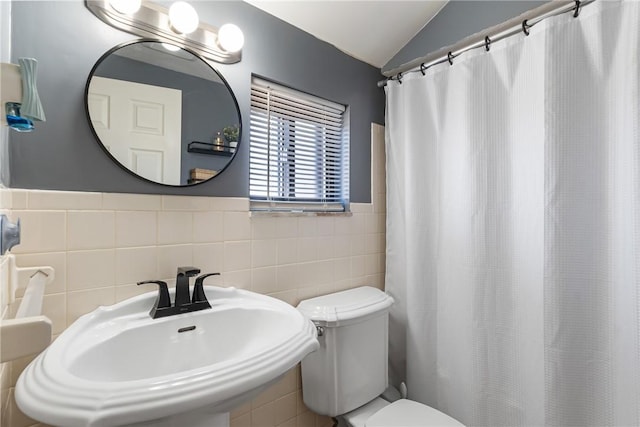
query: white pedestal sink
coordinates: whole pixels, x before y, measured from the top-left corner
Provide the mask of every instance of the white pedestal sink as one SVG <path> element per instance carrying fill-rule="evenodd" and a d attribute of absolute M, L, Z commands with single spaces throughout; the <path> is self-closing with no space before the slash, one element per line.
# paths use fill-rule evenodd
<path fill-rule="evenodd" d="M 22 411 L 34 419 L 51 425 L 67 427 L 143 426 L 164 427 L 208 427 L 228 425 L 228 413 L 232 408 L 250 400 L 296 365 L 304 356 L 318 348 L 315 327 L 293 307 L 276 299 L 244 290 L 206 286 L 204 291 L 213 308 L 205 310 L 152 320 L 148 313 L 158 295 L 154 291 L 107 307 L 101 307 L 79 319 L 66 330 L 24 370 L 16 385 L 16 401 Z"/>

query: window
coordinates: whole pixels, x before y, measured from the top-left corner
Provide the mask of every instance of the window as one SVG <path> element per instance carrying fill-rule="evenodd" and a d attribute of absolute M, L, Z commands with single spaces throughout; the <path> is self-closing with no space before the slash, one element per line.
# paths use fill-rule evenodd
<path fill-rule="evenodd" d="M 252 81 L 251 95 L 250 164 L 250 189 L 251 209 L 268 211 L 341 212 L 348 209 L 349 140 L 345 106 L 297 91 L 254 77 Z"/>

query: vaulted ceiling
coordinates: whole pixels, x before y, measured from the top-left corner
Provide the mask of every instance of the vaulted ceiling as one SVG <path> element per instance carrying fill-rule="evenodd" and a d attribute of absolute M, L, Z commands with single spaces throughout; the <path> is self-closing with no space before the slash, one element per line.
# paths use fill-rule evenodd
<path fill-rule="evenodd" d="M 416 1 L 393 0 L 381 1 L 323 0 L 325 1 L 309 0 L 284 1 L 278 0 L 244 0 L 249 3 L 313 35 L 319 39 L 328 42 L 349 55 L 379 68 L 383 66 L 433 18 L 447 2 L 446 0 Z"/>

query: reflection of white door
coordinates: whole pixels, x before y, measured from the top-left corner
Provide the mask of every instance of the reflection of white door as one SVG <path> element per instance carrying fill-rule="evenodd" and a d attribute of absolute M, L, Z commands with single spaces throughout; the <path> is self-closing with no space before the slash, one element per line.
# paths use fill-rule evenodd
<path fill-rule="evenodd" d="M 93 126 L 103 144 L 118 161 L 137 174 L 153 181 L 171 185 L 180 185 L 181 145 L 181 117 L 182 95 L 180 90 L 94 76 L 90 84 L 88 100 L 90 115 Z"/>

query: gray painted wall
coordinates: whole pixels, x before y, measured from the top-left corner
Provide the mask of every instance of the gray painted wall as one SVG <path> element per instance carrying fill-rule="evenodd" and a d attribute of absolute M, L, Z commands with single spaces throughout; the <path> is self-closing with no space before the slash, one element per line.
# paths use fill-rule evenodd
<path fill-rule="evenodd" d="M 491 27 L 499 24 L 546 3 L 546 1 L 473 1 L 452 0 L 411 40 L 382 68 L 383 72 L 397 67 L 413 60 L 424 56 L 441 48 L 452 45 L 469 36 Z"/>
<path fill-rule="evenodd" d="M 38 123 L 35 132 L 28 134 L 12 133 L 10 151 L 11 173 L 11 187 L 19 188 L 140 193 L 224 196 L 248 196 L 248 134 L 251 73 L 255 73 L 294 88 L 350 106 L 351 164 L 351 202 L 370 202 L 370 122 L 384 123 L 384 92 L 376 87 L 376 82 L 381 78 L 379 70 L 344 54 L 330 45 L 243 2 L 231 1 L 194 2 L 201 20 L 215 26 L 231 21 L 241 27 L 246 39 L 242 62 L 230 65 L 212 64 L 224 75 L 237 97 L 243 120 L 243 138 L 234 162 L 220 175 L 212 180 L 192 187 L 177 188 L 148 183 L 124 171 L 105 154 L 93 138 L 84 111 L 84 87 L 91 68 L 101 55 L 114 46 L 137 37 L 109 27 L 93 15 L 80 0 L 68 1 L 14 1 L 12 7 L 12 58 L 33 57 L 39 60 L 38 87 L 47 118 L 47 123 Z"/>

